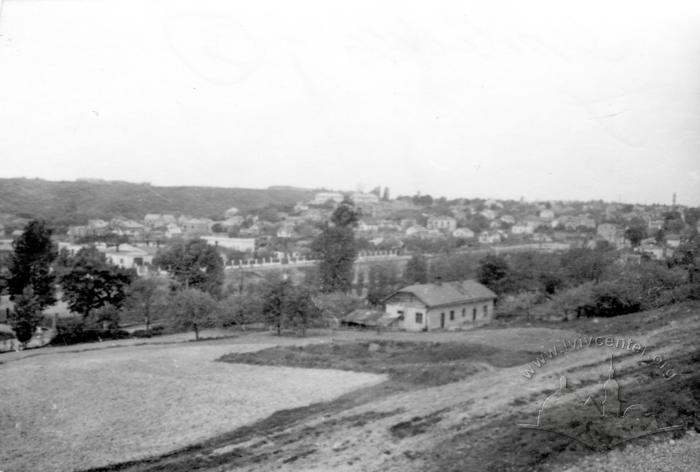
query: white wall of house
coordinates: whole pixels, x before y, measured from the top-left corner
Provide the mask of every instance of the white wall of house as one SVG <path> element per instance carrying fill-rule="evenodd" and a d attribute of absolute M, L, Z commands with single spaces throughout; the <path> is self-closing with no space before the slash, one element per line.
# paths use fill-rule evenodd
<path fill-rule="evenodd" d="M 465 303 L 429 309 L 417 300 L 407 300 L 399 302 L 386 304 L 385 312 L 393 316 L 403 316 L 401 323 L 402 329 L 409 331 L 435 330 L 443 328 L 441 319 L 444 312 L 444 329 L 457 328 L 490 322 L 494 317 L 494 300 L 488 300 L 472 303 Z M 415 316 L 419 314 L 420 322 Z"/>
<path fill-rule="evenodd" d="M 432 308 L 428 311 L 428 330 L 445 329 L 456 328 L 489 322 L 493 319 L 494 309 L 494 300 L 487 300 L 482 302 L 463 304 L 458 304 L 447 306 Z M 442 319 L 444 313 L 444 328 L 442 325 Z"/>
<path fill-rule="evenodd" d="M 426 317 L 427 311 L 425 306 L 416 300 L 415 302 L 406 302 L 391 304 L 387 304 L 385 308 L 385 312 L 396 317 L 400 316 L 403 318 L 398 322 L 402 329 L 409 331 L 422 331 L 426 325 Z M 419 321 L 415 315 L 420 314 Z"/>

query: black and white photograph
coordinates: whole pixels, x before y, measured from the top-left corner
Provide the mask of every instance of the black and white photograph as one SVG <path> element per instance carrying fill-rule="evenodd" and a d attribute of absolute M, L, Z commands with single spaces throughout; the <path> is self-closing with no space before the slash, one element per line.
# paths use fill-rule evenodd
<path fill-rule="evenodd" d="M 0 472 L 593 472 L 606 471 L 697 472 L 700 467 L 700 1 L 590 0 L 585 2 L 494 0 L 0 0 Z"/>

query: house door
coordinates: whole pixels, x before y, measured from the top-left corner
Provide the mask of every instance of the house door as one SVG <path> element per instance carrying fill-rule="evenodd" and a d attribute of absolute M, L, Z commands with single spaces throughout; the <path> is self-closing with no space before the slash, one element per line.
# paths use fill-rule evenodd
<path fill-rule="evenodd" d="M 443 328 L 445 327 L 445 312 L 441 313 L 440 323 L 440 327 Z"/>

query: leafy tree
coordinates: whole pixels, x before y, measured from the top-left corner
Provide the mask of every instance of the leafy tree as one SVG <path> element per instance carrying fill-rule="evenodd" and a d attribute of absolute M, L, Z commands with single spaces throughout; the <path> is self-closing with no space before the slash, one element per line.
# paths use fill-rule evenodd
<path fill-rule="evenodd" d="M 389 201 L 390 199 L 390 192 L 389 187 L 385 187 L 382 196 L 382 200 L 385 201 Z"/>
<path fill-rule="evenodd" d="M 691 230 L 690 232 L 697 231 L 697 225 L 700 220 L 700 207 L 693 208 L 688 208 L 685 212 L 685 221 Z"/>
<path fill-rule="evenodd" d="M 13 251 L 10 258 L 8 286 L 10 295 L 14 297 L 23 294 L 26 287 L 31 287 L 33 295 L 37 300 L 42 309 L 55 303 L 55 277 L 51 272 L 51 264 L 57 255 L 57 249 L 51 238 L 52 233 L 43 221 L 33 220 L 28 223 L 23 232 L 13 243 Z"/>
<path fill-rule="evenodd" d="M 693 232 L 687 237 L 682 240 L 680 245 L 674 250 L 674 254 L 670 264 L 683 267 L 687 270 L 687 276 L 689 284 L 694 284 L 697 279 L 697 273 L 700 272 L 700 236 L 697 232 Z"/>
<path fill-rule="evenodd" d="M 197 288 L 207 292 L 215 297 L 219 296 L 224 277 L 223 262 L 217 250 L 202 239 L 193 239 L 185 242 L 179 242 L 167 249 L 159 252 L 153 260 L 153 264 L 167 270 L 180 283 L 186 288 Z"/>
<path fill-rule="evenodd" d="M 67 271 L 59 278 L 63 289 L 63 300 L 66 301 L 71 311 L 82 314 L 84 319 L 88 318 L 93 311 L 107 304 L 120 308 L 126 297 L 127 288 L 135 277 L 134 270 L 120 268 L 110 263 L 103 254 L 94 247 L 90 246 L 82 249 L 73 257 Z"/>
<path fill-rule="evenodd" d="M 106 331 L 109 330 L 114 330 L 118 329 L 120 319 L 121 311 L 119 308 L 111 304 L 107 303 L 93 312 L 94 323 L 98 326 L 98 330 Z"/>
<path fill-rule="evenodd" d="M 668 233 L 679 233 L 684 228 L 685 224 L 682 219 L 680 212 L 676 211 L 670 211 L 663 214 L 664 224 L 663 229 Z"/>
<path fill-rule="evenodd" d="M 22 294 L 15 297 L 15 305 L 9 316 L 9 322 L 12 327 L 19 342 L 23 345 L 30 340 L 43 319 L 42 310 L 42 304 L 40 298 L 34 294 L 31 285 L 27 285 Z"/>
<path fill-rule="evenodd" d="M 478 281 L 498 293 L 501 293 L 501 286 L 503 281 L 505 280 L 509 273 L 509 267 L 507 262 L 503 257 L 493 254 L 489 254 L 480 261 L 477 270 L 477 277 Z"/>
<path fill-rule="evenodd" d="M 171 315 L 171 323 L 174 328 L 193 329 L 195 336 L 195 340 L 199 340 L 199 332 L 200 328 L 210 325 L 216 316 L 217 304 L 214 298 L 208 293 L 195 288 L 186 288 L 176 292 L 172 298 L 168 308 Z"/>
<path fill-rule="evenodd" d="M 423 254 L 414 254 L 408 262 L 405 268 L 403 278 L 403 282 L 408 285 L 415 284 L 422 284 L 427 283 L 428 277 L 428 266 L 426 258 Z"/>
<path fill-rule="evenodd" d="M 306 336 L 306 330 L 314 320 L 318 320 L 321 316 L 322 312 L 317 308 L 312 299 L 311 292 L 307 287 L 299 285 L 292 285 L 287 288 L 285 293 L 283 311 L 284 309 L 284 321 L 288 326 L 300 331 L 302 336 Z"/>
<path fill-rule="evenodd" d="M 416 194 L 418 195 L 413 196 L 412 199 L 413 203 L 418 206 L 432 206 L 433 202 L 433 198 L 430 194 L 422 195 L 423 196 Z"/>
<path fill-rule="evenodd" d="M 642 224 L 636 223 L 626 228 L 624 235 L 627 240 L 629 240 L 632 247 L 638 247 L 643 239 L 646 237 L 646 228 Z"/>
<path fill-rule="evenodd" d="M 318 295 L 313 297 L 315 306 L 320 310 L 323 318 L 327 320 L 339 320 L 344 316 L 363 305 L 363 301 L 360 296 L 348 295 L 338 292 Z"/>
<path fill-rule="evenodd" d="M 281 335 L 282 328 L 284 323 L 285 303 L 285 293 L 290 283 L 285 277 L 280 279 L 267 281 L 263 292 L 261 312 L 266 322 L 270 325 L 275 327 L 278 335 Z"/>
<path fill-rule="evenodd" d="M 666 241 L 665 231 L 661 228 L 654 233 L 654 237 L 657 243 L 660 244 L 664 244 Z"/>
<path fill-rule="evenodd" d="M 127 291 L 127 297 L 124 305 L 130 314 L 138 316 L 145 324 L 146 335 L 150 334 L 152 319 L 159 316 L 163 311 L 167 303 L 169 285 L 162 280 L 155 278 L 139 278 L 132 282 Z"/>
<path fill-rule="evenodd" d="M 444 253 L 432 259 L 429 268 L 429 272 L 428 281 L 439 278 L 443 281 L 458 281 L 475 277 L 475 268 L 477 264 L 473 254 L 465 253 L 452 254 L 447 251 Z"/>
<path fill-rule="evenodd" d="M 562 255 L 562 265 L 569 281 L 574 285 L 589 281 L 593 281 L 598 282 L 607 268 L 611 265 L 615 257 L 614 251 L 608 246 L 603 245 L 592 249 L 586 248 L 573 248 Z"/>
<path fill-rule="evenodd" d="M 371 265 L 369 272 L 369 279 L 367 299 L 371 304 L 376 305 L 380 304 L 382 300 L 393 292 L 397 287 L 397 276 L 396 271 L 393 265 Z"/>
<path fill-rule="evenodd" d="M 278 336 L 286 326 L 299 329 L 302 335 L 306 335 L 306 329 L 313 320 L 320 318 L 322 312 L 313 302 L 311 290 L 304 286 L 296 285 L 286 277 L 268 280 L 263 293 L 262 314 L 265 320 L 276 329 Z"/>
<path fill-rule="evenodd" d="M 357 255 L 357 248 L 355 240 L 354 231 L 359 215 L 350 201 L 344 201 L 336 208 L 331 217 L 331 221 L 323 225 L 321 234 L 312 243 L 311 248 L 314 257 L 320 260 L 318 271 L 320 290 L 325 293 L 337 291 L 348 292 L 351 288 L 353 263 Z"/>

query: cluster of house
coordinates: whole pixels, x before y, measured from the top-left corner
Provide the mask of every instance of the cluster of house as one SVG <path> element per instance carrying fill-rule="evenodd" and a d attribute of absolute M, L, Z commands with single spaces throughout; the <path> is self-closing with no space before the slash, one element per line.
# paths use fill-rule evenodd
<path fill-rule="evenodd" d="M 351 199 L 362 215 L 357 227 L 357 234 L 378 249 L 395 249 L 403 247 L 405 240 L 412 238 L 426 239 L 455 238 L 494 246 L 507 241 L 562 242 L 580 244 L 592 244 L 603 239 L 618 248 L 629 247 L 629 242 L 625 237 L 626 221 L 645 221 L 649 237 L 664 224 L 664 214 L 673 208 L 666 206 L 623 205 L 614 203 L 595 202 L 580 204 L 507 202 L 489 200 L 476 202 L 463 200 L 441 205 L 439 212 L 432 214 L 433 208 L 416 205 L 410 198 L 382 199 L 377 192 L 371 193 L 360 192 L 346 193 L 325 191 L 316 193 L 309 201 L 297 203 L 291 212 L 277 212 L 274 221 L 269 221 L 261 214 L 242 214 L 235 206 L 225 211 L 219 220 L 170 214 L 146 214 L 141 221 L 120 217 L 109 220 L 92 219 L 83 225 L 70 226 L 67 233 L 69 244 L 83 243 L 110 235 L 129 242 L 130 246 L 104 246 L 105 253 L 120 266 L 137 268 L 148 263 L 153 254 L 152 242 L 159 246 L 173 240 L 200 237 L 213 246 L 254 256 L 263 253 L 268 257 L 301 257 L 308 255 L 310 242 L 320 231 L 316 224 L 329 219 L 335 206 L 347 198 Z M 670 251 L 681 242 L 679 234 L 667 234 L 665 243 L 661 245 L 653 238 L 644 239 L 637 250 L 659 258 L 667 257 Z M 0 239 L 0 252 L 11 249 L 11 238 Z M 15 229 L 12 238 L 22 232 Z M 0 224 L 10 220 L 0 218 Z"/>

